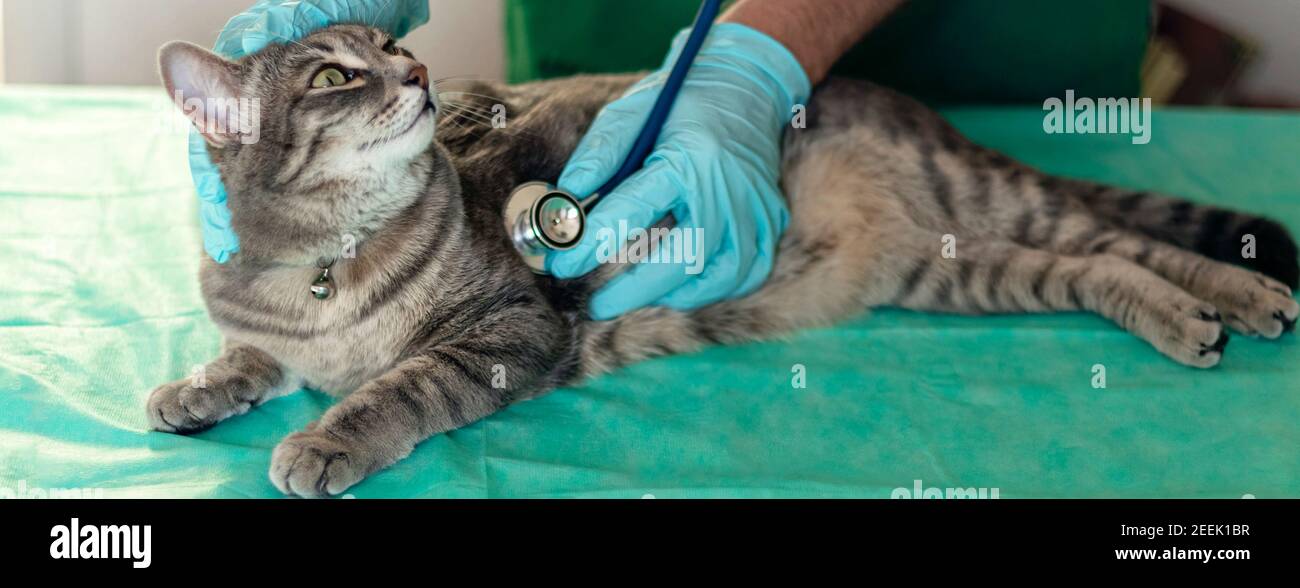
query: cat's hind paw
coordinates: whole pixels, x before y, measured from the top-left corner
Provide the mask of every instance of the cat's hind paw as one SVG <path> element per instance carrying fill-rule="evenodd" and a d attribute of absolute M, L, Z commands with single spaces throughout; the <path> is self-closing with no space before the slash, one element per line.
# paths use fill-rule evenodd
<path fill-rule="evenodd" d="M 1151 316 L 1154 320 L 1151 324 L 1156 326 L 1154 336 L 1146 337 L 1161 352 L 1182 364 L 1200 368 L 1210 368 L 1219 364 L 1229 340 L 1228 331 L 1219 312 L 1213 305 L 1182 295 L 1178 299 L 1159 306 Z"/>
<path fill-rule="evenodd" d="M 1241 275 L 1233 275 L 1236 279 L 1230 286 L 1226 286 L 1215 298 L 1214 303 L 1223 310 L 1224 320 L 1232 329 L 1243 334 L 1270 339 L 1275 339 L 1294 330 L 1297 319 L 1300 315 L 1300 305 L 1295 301 L 1289 288 L 1280 282 L 1259 274 L 1250 274 L 1241 269 L 1236 271 Z"/>

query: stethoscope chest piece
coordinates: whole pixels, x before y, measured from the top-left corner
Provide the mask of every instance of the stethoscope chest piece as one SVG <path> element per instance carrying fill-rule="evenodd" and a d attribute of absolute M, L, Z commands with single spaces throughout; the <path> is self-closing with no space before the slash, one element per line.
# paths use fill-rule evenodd
<path fill-rule="evenodd" d="M 530 182 L 520 186 L 513 191 L 505 205 L 505 229 L 527 265 L 536 273 L 545 274 L 545 256 L 548 251 L 561 251 L 571 249 L 581 241 L 585 227 L 585 213 L 581 204 L 575 197 L 545 182 Z"/>
<path fill-rule="evenodd" d="M 643 166 L 656 144 L 673 105 L 721 7 L 721 0 L 704 0 L 690 35 L 665 82 L 641 131 L 621 167 L 594 193 L 582 200 L 545 182 L 531 182 L 520 186 L 512 192 L 506 204 L 504 219 L 506 231 L 515 247 L 526 263 L 535 273 L 546 275 L 545 260 L 546 252 L 567 250 L 576 247 L 583 237 L 586 221 L 585 212 L 593 207 L 604 194 L 608 194 Z"/>

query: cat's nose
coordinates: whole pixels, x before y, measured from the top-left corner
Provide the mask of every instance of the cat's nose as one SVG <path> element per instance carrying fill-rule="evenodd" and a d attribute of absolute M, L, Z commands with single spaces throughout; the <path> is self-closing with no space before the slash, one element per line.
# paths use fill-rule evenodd
<path fill-rule="evenodd" d="M 417 64 L 408 74 L 405 85 L 417 85 L 424 90 L 429 90 L 429 76 L 427 67 L 421 64 Z"/>

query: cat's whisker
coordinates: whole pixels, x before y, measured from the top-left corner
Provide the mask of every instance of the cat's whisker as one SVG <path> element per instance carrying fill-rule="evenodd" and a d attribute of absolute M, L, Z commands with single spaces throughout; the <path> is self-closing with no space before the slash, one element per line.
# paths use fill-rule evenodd
<path fill-rule="evenodd" d="M 486 117 L 491 118 L 495 113 L 490 110 L 471 104 L 458 102 L 454 101 L 440 100 L 440 103 L 455 107 L 462 111 L 471 112 Z"/>
<path fill-rule="evenodd" d="M 486 114 L 486 112 L 475 108 L 471 105 L 454 101 L 446 100 L 439 100 L 438 104 L 462 111 L 471 112 L 478 114 Z"/>
<path fill-rule="evenodd" d="M 444 117 L 443 121 L 444 120 L 456 127 L 459 130 L 467 132 L 471 130 L 463 124 L 459 122 L 453 117 Z"/>
<path fill-rule="evenodd" d="M 465 75 L 455 75 L 433 80 L 431 83 L 436 84 L 443 82 L 454 81 L 464 81 L 487 80 L 493 80 L 493 77 L 475 74 L 467 74 Z"/>
<path fill-rule="evenodd" d="M 443 92 L 439 92 L 439 96 L 446 94 L 456 94 L 477 97 L 495 101 L 497 103 L 505 103 L 504 99 L 498 97 L 470 92 L 451 90 Z"/>
<path fill-rule="evenodd" d="M 467 109 L 462 106 L 445 103 L 444 104 L 449 114 L 469 119 L 471 122 L 488 124 L 490 126 L 491 120 L 486 116 Z"/>
<path fill-rule="evenodd" d="M 454 124 L 459 128 L 466 131 L 472 131 L 475 129 L 483 129 L 494 130 L 488 125 L 479 120 L 473 118 L 466 113 L 452 110 L 448 110 L 444 119 Z"/>
<path fill-rule="evenodd" d="M 490 119 L 494 118 L 502 113 L 497 112 L 494 108 L 489 108 L 486 106 L 477 104 L 462 102 L 454 100 L 442 100 L 440 96 L 440 103 L 442 103 L 458 107 L 459 109 L 477 114 Z"/>
<path fill-rule="evenodd" d="M 502 131 L 508 134 L 520 134 L 538 138 L 542 137 L 536 133 L 519 128 L 501 127 L 496 126 L 494 117 L 488 114 L 476 111 L 463 105 L 454 103 L 444 103 L 447 108 L 449 114 L 466 118 L 469 122 L 486 126 L 491 130 L 496 131 Z"/>
<path fill-rule="evenodd" d="M 508 135 L 527 136 L 537 138 L 545 138 L 538 133 L 521 128 L 508 126 L 497 126 L 496 121 L 492 116 L 463 110 L 457 113 L 457 114 L 466 118 L 468 121 L 480 124 L 487 127 L 491 130 L 501 132 Z"/>

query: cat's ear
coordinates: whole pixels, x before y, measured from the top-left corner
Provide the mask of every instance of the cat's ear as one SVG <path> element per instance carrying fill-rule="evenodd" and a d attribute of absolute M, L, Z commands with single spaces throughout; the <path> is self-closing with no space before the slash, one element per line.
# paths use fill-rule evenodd
<path fill-rule="evenodd" d="M 211 145 L 222 147 L 231 143 L 247 132 L 248 119 L 241 118 L 240 76 L 238 66 L 214 53 L 194 44 L 181 41 L 173 41 L 163 46 L 159 52 L 160 73 L 166 90 L 178 106 Z"/>

